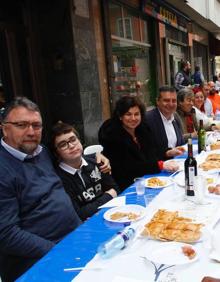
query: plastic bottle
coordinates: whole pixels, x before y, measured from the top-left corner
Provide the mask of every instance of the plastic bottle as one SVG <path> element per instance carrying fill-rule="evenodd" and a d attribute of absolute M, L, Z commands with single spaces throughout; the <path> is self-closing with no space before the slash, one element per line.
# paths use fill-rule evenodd
<path fill-rule="evenodd" d="M 131 227 L 127 227 L 120 231 L 114 236 L 109 240 L 105 242 L 99 246 L 98 251 L 99 255 L 103 258 L 109 258 L 115 255 L 127 246 L 128 242 L 132 240 L 134 237 L 135 233 L 135 229 Z"/>

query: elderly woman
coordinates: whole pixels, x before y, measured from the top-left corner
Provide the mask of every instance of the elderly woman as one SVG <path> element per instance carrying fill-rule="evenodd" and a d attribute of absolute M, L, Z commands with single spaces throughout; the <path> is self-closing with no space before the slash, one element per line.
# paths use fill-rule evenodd
<path fill-rule="evenodd" d="M 179 91 L 177 97 L 177 113 L 179 117 L 181 124 L 183 135 L 185 140 L 187 140 L 191 135 L 193 139 L 197 137 L 197 135 L 198 125 L 196 117 L 195 109 L 193 108 L 194 102 L 194 94 L 191 88 L 184 88 Z"/>
<path fill-rule="evenodd" d="M 159 160 L 153 143 L 150 130 L 144 122 L 145 108 L 144 104 L 136 97 L 124 96 L 118 100 L 113 114 L 113 118 L 104 122 L 99 131 L 99 142 L 103 145 L 104 149 L 103 153 L 109 158 L 112 168 L 112 174 L 115 180 L 119 185 L 122 190 L 132 184 L 135 178 L 147 174 L 158 173 L 162 169 L 167 169 L 171 170 L 177 168 L 170 165 Z"/>

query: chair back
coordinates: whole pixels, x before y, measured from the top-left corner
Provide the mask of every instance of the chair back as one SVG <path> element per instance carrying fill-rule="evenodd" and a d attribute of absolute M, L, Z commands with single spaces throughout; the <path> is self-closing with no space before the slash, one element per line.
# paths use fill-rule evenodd
<path fill-rule="evenodd" d="M 101 153 L 103 150 L 103 146 L 101 145 L 93 145 L 86 147 L 84 150 L 84 155 L 87 155 L 97 153 Z"/>

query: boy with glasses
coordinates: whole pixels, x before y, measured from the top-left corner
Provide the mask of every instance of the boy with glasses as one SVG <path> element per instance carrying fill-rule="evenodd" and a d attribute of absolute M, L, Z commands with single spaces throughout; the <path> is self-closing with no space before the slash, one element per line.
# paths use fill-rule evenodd
<path fill-rule="evenodd" d="M 74 207 L 80 218 L 84 220 L 92 215 L 97 211 L 99 206 L 100 206 L 117 196 L 118 187 L 111 177 L 108 173 L 105 174 L 101 173 L 94 157 L 92 156 L 82 156 L 83 149 L 76 130 L 71 125 L 59 122 L 53 127 L 51 144 L 56 157 L 59 161 L 57 171 L 63 182 L 64 188 L 71 199 Z"/>

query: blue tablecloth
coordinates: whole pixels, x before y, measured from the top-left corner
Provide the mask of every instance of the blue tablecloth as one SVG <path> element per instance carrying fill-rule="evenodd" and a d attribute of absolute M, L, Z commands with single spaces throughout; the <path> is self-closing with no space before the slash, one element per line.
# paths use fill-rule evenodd
<path fill-rule="evenodd" d="M 16 281 L 23 282 L 70 282 L 79 272 L 64 272 L 64 268 L 78 267 L 85 266 L 95 255 L 98 247 L 101 243 L 109 239 L 121 229 L 125 227 L 121 224 L 115 224 L 107 222 L 103 219 L 103 215 L 107 209 L 108 208 L 101 209 L 93 216 L 85 222 L 78 228 L 67 236 L 58 244 L 44 257 L 39 261 Z M 144 201 L 143 197 L 137 196 L 135 193 L 126 195 L 126 204 L 139 204 L 144 206 Z M 135 191 L 135 186 L 130 186 L 120 195 Z M 154 192 L 156 196 L 163 189 L 150 190 Z M 166 172 L 161 172 L 159 176 L 167 176 L 170 174 Z M 145 177 L 156 176 L 154 175 L 149 175 Z"/>

